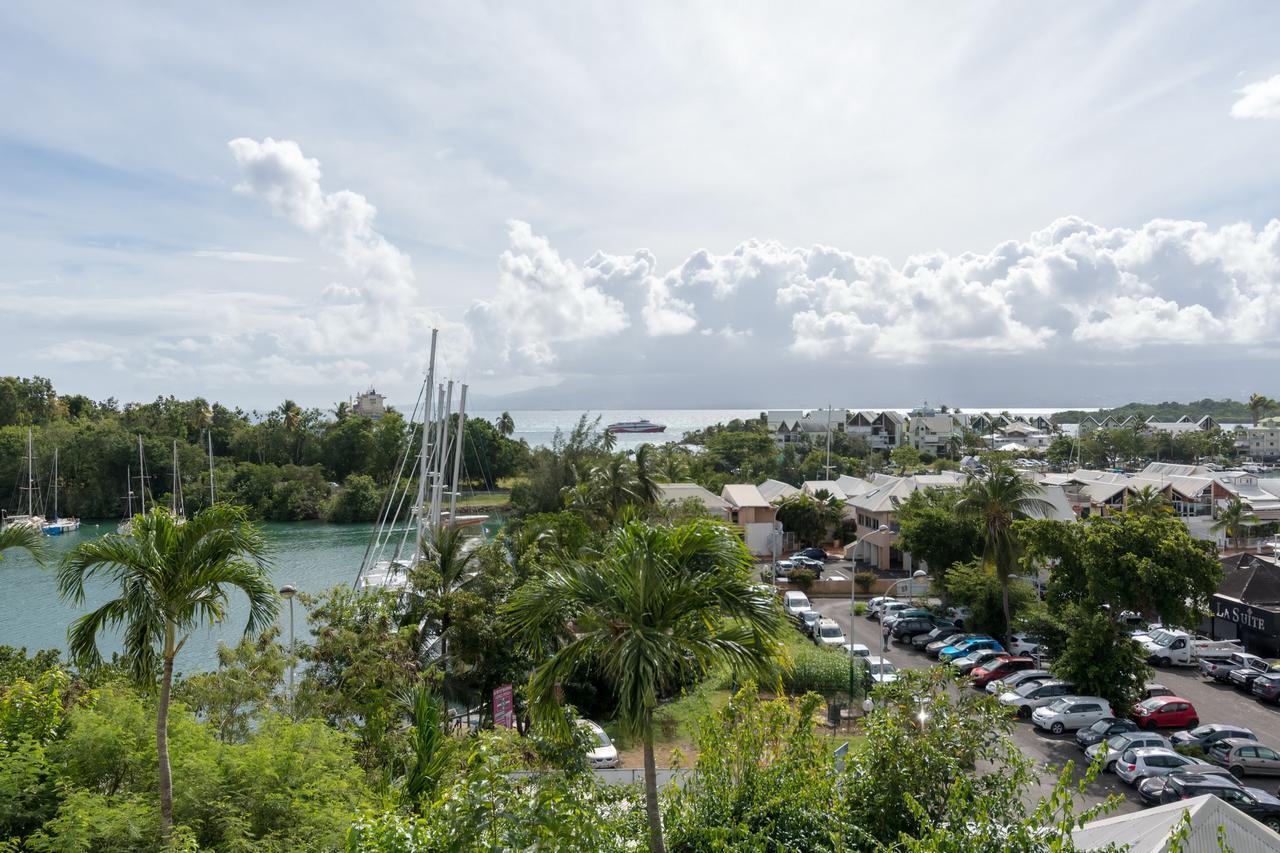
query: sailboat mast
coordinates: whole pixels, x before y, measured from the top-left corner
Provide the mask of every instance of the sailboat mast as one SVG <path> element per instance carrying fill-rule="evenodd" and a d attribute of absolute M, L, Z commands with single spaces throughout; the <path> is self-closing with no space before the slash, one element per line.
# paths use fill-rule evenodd
<path fill-rule="evenodd" d="M 53 518 L 55 521 L 59 518 L 58 505 L 58 450 L 55 446 L 54 456 L 53 473 L 53 481 L 52 485 L 53 491 L 53 505 L 54 511 Z"/>
<path fill-rule="evenodd" d="M 30 519 L 33 513 L 34 471 L 34 462 L 32 429 L 28 428 L 28 476 L 27 499 L 27 515 Z"/>
<path fill-rule="evenodd" d="M 437 525 L 441 523 L 443 493 L 445 470 L 448 461 L 450 424 L 449 420 L 451 415 L 454 383 L 451 379 L 447 384 L 447 390 L 441 419 L 442 423 L 442 429 L 434 483 L 434 489 L 432 505 L 433 515 L 433 523 Z"/>
<path fill-rule="evenodd" d="M 176 438 L 172 444 L 172 466 L 171 511 L 176 516 L 185 514 L 185 508 L 184 503 L 181 498 L 180 490 L 181 488 L 179 470 L 178 454 Z"/>
<path fill-rule="evenodd" d="M 210 507 L 216 502 L 214 472 L 214 461 L 212 445 L 212 437 L 211 428 L 206 430 L 207 436 L 210 485 Z"/>
<path fill-rule="evenodd" d="M 423 404 L 422 431 L 420 446 L 417 504 L 417 529 L 419 556 L 426 556 L 419 552 L 425 542 L 427 519 L 426 491 L 429 463 L 429 428 L 431 421 L 431 407 L 435 368 L 438 330 L 432 329 L 430 351 Z"/>
<path fill-rule="evenodd" d="M 451 480 L 452 488 L 450 493 L 449 518 L 451 525 L 456 525 L 456 508 L 460 490 L 459 485 L 460 467 L 462 458 L 466 419 L 465 412 L 467 385 L 462 383 L 460 393 L 457 436 L 456 434 L 455 441 L 452 476 Z"/>
<path fill-rule="evenodd" d="M 131 466 L 127 466 L 127 487 L 126 491 L 127 509 L 127 513 L 126 518 L 133 518 L 133 500 L 132 481 Z"/>
<path fill-rule="evenodd" d="M 138 448 L 140 467 L 140 488 L 139 493 L 141 512 L 144 516 L 146 513 L 146 499 L 145 462 L 144 458 L 142 437 L 138 433 Z"/>

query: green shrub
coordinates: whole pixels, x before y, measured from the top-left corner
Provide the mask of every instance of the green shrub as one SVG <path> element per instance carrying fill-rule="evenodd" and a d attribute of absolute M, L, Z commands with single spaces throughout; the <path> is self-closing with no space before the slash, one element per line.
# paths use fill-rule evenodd
<path fill-rule="evenodd" d="M 802 695 L 809 692 L 817 693 L 828 699 L 837 694 L 848 692 L 849 676 L 849 657 L 842 652 L 824 648 L 814 647 L 797 650 L 792 667 L 783 673 L 783 686 L 787 693 L 794 695 Z"/>
<path fill-rule="evenodd" d="M 854 579 L 854 583 L 857 591 L 865 594 L 869 593 L 872 584 L 876 578 L 875 573 L 868 571 L 860 571 L 855 574 Z"/>
<path fill-rule="evenodd" d="M 865 614 L 867 610 L 867 604 L 863 602 L 855 602 L 854 607 L 854 614 L 860 616 Z"/>
<path fill-rule="evenodd" d="M 797 589 L 807 592 L 811 587 L 816 578 L 812 570 L 803 567 L 792 569 L 788 576 L 791 583 Z"/>

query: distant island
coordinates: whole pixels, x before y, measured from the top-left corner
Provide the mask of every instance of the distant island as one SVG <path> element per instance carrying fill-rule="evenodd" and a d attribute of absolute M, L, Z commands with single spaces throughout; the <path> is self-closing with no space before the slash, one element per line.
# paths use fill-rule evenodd
<path fill-rule="evenodd" d="M 1121 420 L 1132 415 L 1142 421 L 1152 417 L 1161 422 L 1173 422 L 1185 415 L 1195 420 L 1208 414 L 1220 423 L 1253 423 L 1254 415 L 1249 403 L 1229 399 L 1217 400 L 1206 398 L 1201 400 L 1187 403 L 1173 402 L 1148 403 L 1132 402 L 1111 409 L 1089 410 L 1069 410 L 1057 412 L 1050 417 L 1053 422 L 1059 424 L 1079 423 L 1087 417 L 1099 419 L 1108 415 Z"/>

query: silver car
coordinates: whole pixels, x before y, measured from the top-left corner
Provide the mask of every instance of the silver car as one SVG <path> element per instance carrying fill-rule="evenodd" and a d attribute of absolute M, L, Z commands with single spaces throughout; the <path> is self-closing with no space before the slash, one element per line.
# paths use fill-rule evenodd
<path fill-rule="evenodd" d="M 1103 764 L 1104 772 L 1112 772 L 1118 759 L 1128 750 L 1133 749 L 1156 747 L 1170 749 L 1170 742 L 1162 735 L 1140 731 L 1114 735 L 1106 741 L 1102 741 L 1087 748 L 1086 755 L 1092 763 L 1105 749 Z"/>
<path fill-rule="evenodd" d="M 1165 775 L 1175 770 L 1192 770 L 1207 763 L 1198 759 L 1180 754 L 1170 749 L 1162 747 L 1144 747 L 1126 750 L 1115 763 L 1114 771 L 1117 777 L 1128 784 L 1135 785 L 1144 778 Z"/>
<path fill-rule="evenodd" d="M 986 692 L 997 696 L 1015 689 L 1024 684 L 1033 681 L 1042 682 L 1053 679 L 1052 673 L 1042 669 L 1032 669 L 1013 673 L 1001 679 L 994 680 L 985 686 Z"/>

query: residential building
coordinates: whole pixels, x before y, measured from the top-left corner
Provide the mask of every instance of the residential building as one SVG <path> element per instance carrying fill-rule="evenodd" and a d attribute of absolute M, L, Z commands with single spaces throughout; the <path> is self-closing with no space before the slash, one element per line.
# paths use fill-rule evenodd
<path fill-rule="evenodd" d="M 1280 460 L 1280 427 L 1270 426 L 1245 428 L 1235 443 L 1238 449 L 1249 456 L 1254 462 L 1268 462 Z"/>
<path fill-rule="evenodd" d="M 895 448 L 901 445 L 904 439 L 904 418 L 901 414 L 891 411 L 874 412 L 863 410 L 849 413 L 845 423 L 845 432 L 849 435 L 855 435 L 863 438 L 871 450 L 879 452 L 886 456 Z"/>
<path fill-rule="evenodd" d="M 1174 849 L 1195 853 L 1206 851 L 1232 850 L 1241 853 L 1258 853 L 1280 849 L 1280 835 L 1240 809 L 1212 794 L 1203 795 L 1146 809 L 1091 821 L 1072 832 L 1071 845 L 1079 851 L 1102 851 L 1125 850 L 1131 853 L 1162 853 Z"/>
<path fill-rule="evenodd" d="M 745 542 L 749 551 L 754 555 L 770 555 L 772 551 L 772 534 L 781 530 L 776 521 L 776 507 L 765 498 L 758 487 L 752 484 L 727 484 L 722 490 L 720 497 L 730 506 L 730 520 L 742 528 Z"/>
<path fill-rule="evenodd" d="M 800 493 L 799 489 L 787 483 L 772 479 L 767 479 L 757 487 L 764 499 L 772 504 L 776 504 L 781 500 L 792 495 Z"/>
<path fill-rule="evenodd" d="M 815 496 L 820 492 L 825 492 L 832 497 L 842 501 L 847 500 L 847 495 L 840 487 L 838 481 L 823 480 L 821 481 L 806 481 L 802 483 L 801 492 L 811 496 Z"/>
<path fill-rule="evenodd" d="M 935 456 L 945 456 L 950 453 L 952 437 L 962 435 L 963 427 L 954 416 L 949 414 L 913 415 L 909 420 L 908 434 L 911 445 L 923 453 L 929 453 Z"/>
<path fill-rule="evenodd" d="M 696 483 L 655 483 L 658 492 L 657 501 L 661 503 L 681 504 L 690 500 L 697 501 L 714 517 L 728 521 L 732 519 L 732 505 L 725 499 L 709 491 Z"/>

